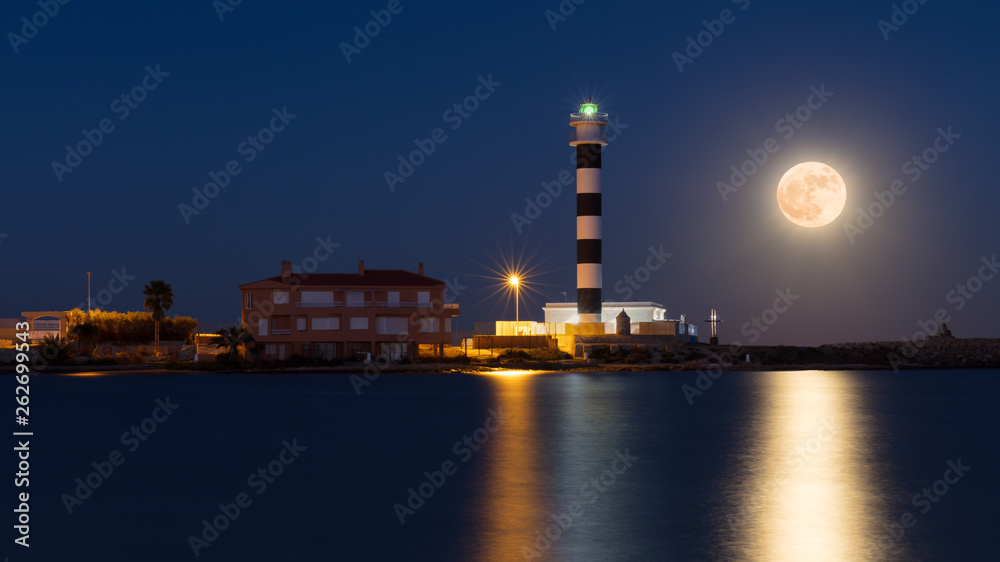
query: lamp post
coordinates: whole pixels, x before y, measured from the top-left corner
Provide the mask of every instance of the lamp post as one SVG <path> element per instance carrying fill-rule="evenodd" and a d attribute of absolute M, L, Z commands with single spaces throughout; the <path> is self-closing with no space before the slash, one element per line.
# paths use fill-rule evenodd
<path fill-rule="evenodd" d="M 200 331 L 200 322 L 198 322 L 195 329 L 194 336 L 195 351 L 194 356 L 193 363 L 199 363 L 199 358 L 198 335 Z"/>
<path fill-rule="evenodd" d="M 91 271 L 87 271 L 88 281 L 88 297 L 87 301 L 88 305 L 88 313 L 92 312 L 91 311 Z"/>
<path fill-rule="evenodd" d="M 511 276 L 509 279 L 509 284 L 514 287 L 515 291 L 515 335 L 517 335 L 517 331 L 519 322 L 519 279 L 515 276 Z"/>

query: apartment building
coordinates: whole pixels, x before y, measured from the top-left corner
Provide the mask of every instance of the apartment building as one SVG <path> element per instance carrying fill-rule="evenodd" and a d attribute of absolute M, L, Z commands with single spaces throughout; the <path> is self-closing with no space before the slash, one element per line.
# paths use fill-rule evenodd
<path fill-rule="evenodd" d="M 443 355 L 445 345 L 451 344 L 451 319 L 459 315 L 459 307 L 445 291 L 446 283 L 424 275 L 423 263 L 418 264 L 418 271 L 365 269 L 364 262 L 359 262 L 357 273 L 293 273 L 290 262 L 282 261 L 281 275 L 238 286 L 242 294 L 242 319 L 258 343 L 264 345 L 264 358 L 282 360 L 294 355 L 323 359 L 383 356 L 393 360 L 422 355 Z"/>

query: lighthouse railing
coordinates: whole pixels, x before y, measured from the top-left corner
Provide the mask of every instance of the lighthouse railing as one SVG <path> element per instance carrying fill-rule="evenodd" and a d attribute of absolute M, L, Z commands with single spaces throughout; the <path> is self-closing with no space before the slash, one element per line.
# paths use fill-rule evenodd
<path fill-rule="evenodd" d="M 591 113 L 571 113 L 570 116 L 571 122 L 591 121 L 598 123 L 607 124 L 608 120 L 608 113 L 598 112 Z"/>

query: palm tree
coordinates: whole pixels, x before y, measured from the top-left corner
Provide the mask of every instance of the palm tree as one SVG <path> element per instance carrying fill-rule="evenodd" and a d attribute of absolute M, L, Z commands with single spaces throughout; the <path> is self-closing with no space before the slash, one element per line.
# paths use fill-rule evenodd
<path fill-rule="evenodd" d="M 80 355 L 91 356 L 96 345 L 96 341 L 100 331 L 96 325 L 89 321 L 76 325 L 72 330 L 78 341 Z"/>
<path fill-rule="evenodd" d="M 226 353 L 235 355 L 239 351 L 247 349 L 251 344 L 255 343 L 252 333 L 242 326 L 234 326 L 230 328 L 223 328 L 215 333 L 223 338 L 220 342 L 216 343 L 216 347 L 220 349 L 226 349 Z"/>
<path fill-rule="evenodd" d="M 42 359 L 50 361 L 54 364 L 58 365 L 66 363 L 69 358 L 69 341 L 61 336 L 49 334 L 45 336 L 40 344 L 36 349 Z"/>
<path fill-rule="evenodd" d="M 171 310 L 173 303 L 173 295 L 171 285 L 162 280 L 151 280 L 149 284 L 145 286 L 143 292 L 145 299 L 143 305 L 145 309 L 151 312 L 154 323 L 156 355 L 159 356 L 159 323 L 165 316 L 165 312 Z"/>

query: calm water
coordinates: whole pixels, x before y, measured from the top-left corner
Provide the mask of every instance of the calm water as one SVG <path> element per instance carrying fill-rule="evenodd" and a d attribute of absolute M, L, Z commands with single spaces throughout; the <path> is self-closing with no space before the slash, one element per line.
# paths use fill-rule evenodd
<path fill-rule="evenodd" d="M 694 383 L 696 373 L 493 375 L 383 375 L 357 395 L 346 375 L 125 374 L 34 377 L 32 387 L 31 552 L 7 542 L 9 560 L 168 561 L 197 559 L 188 537 L 200 537 L 199 560 L 496 560 L 635 561 L 658 560 L 1000 560 L 1000 453 L 995 432 L 1000 424 L 1000 370 L 726 373 L 690 405 L 680 386 Z M 95 467 L 111 471 L 69 514 L 64 504 Z M 178 408 L 147 435 L 157 401 L 167 399 Z M 245 504 L 233 521 L 221 514 L 219 504 L 233 504 L 240 493 Z M 206 532 L 202 521 L 215 519 L 224 530 Z M 125 435 L 134 425 L 145 440 Z M 949 472 L 949 462 L 971 468 Z M 251 477 L 261 467 L 267 478 Z"/>

